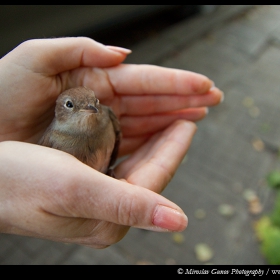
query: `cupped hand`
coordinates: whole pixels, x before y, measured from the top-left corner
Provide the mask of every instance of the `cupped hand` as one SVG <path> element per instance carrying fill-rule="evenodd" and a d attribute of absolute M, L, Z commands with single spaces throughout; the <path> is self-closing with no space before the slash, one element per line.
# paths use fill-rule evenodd
<path fill-rule="evenodd" d="M 103 248 L 120 240 L 126 233 L 130 226 L 161 231 L 183 231 L 187 225 L 187 219 L 182 210 L 176 205 L 158 194 L 163 190 L 171 179 L 188 149 L 196 129 L 193 122 L 202 119 L 206 113 L 206 107 L 218 104 L 222 98 L 222 92 L 205 76 L 191 72 L 148 65 L 130 65 L 122 64 L 129 52 L 121 48 L 103 45 L 88 38 L 61 38 L 53 39 L 31 40 L 23 43 L 9 53 L 0 60 L 0 89 L 1 93 L 0 114 L 0 220 L 0 232 L 12 233 L 86 245 L 96 248 Z M 123 136 L 120 149 L 120 155 L 131 153 L 129 157 L 117 165 L 115 171 L 116 179 L 108 177 L 85 165 L 70 155 L 53 149 L 30 144 L 37 142 L 54 117 L 54 108 L 57 97 L 63 90 L 76 86 L 87 86 L 94 90 L 101 103 L 111 106 L 120 120 Z"/>
<path fill-rule="evenodd" d="M 137 152 L 117 167 L 116 174 L 121 180 L 114 179 L 95 170 L 82 163 L 69 154 L 53 149 L 27 143 L 15 141 L 5 141 L 0 143 L 0 232 L 22 235 L 89 246 L 95 248 L 103 248 L 111 245 L 123 238 L 131 226 L 156 231 L 181 231 L 186 228 L 188 220 L 182 210 L 175 204 L 158 194 L 168 182 L 180 163 L 189 146 L 196 129 L 194 123 L 183 121 L 177 121 L 162 132 L 158 133 L 142 146 L 142 151 Z"/>
<path fill-rule="evenodd" d="M 89 38 L 78 37 L 72 38 L 38 39 L 24 42 L 5 56 L 0 61 L 1 100 L 0 107 L 0 141 L 9 140 L 16 140 L 36 143 L 44 132 L 54 116 L 55 101 L 58 95 L 67 88 L 78 86 L 86 86 L 92 88 L 101 102 L 112 107 L 119 118 L 123 134 L 123 138 L 120 149 L 120 155 L 124 155 L 134 151 L 156 132 L 161 131 L 177 119 L 196 121 L 202 119 L 206 114 L 206 107 L 213 106 L 219 103 L 222 97 L 222 92 L 217 88 L 213 86 L 213 82 L 205 76 L 192 72 L 149 65 L 130 65 L 122 64 L 129 52 L 121 48 L 103 45 Z"/>

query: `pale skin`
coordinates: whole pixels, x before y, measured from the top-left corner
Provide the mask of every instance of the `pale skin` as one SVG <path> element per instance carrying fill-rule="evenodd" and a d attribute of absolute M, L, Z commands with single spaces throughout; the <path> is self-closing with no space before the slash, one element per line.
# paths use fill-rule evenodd
<path fill-rule="evenodd" d="M 205 76 L 192 72 L 147 65 L 130 65 L 122 64 L 129 52 L 125 49 L 103 45 L 91 39 L 79 37 L 35 40 L 25 42 L 0 59 L 0 211 L 0 232 L 48 239 L 56 241 L 74 243 L 99 248 L 110 246 L 123 238 L 131 226 L 156 231 L 183 231 L 187 226 L 188 220 L 181 208 L 160 194 L 172 178 L 188 149 L 196 130 L 195 122 L 206 117 L 206 107 L 214 106 L 220 103 L 223 93 Z M 123 138 L 120 149 L 120 156 L 129 155 L 123 162 L 119 163 L 115 170 L 116 178 L 112 178 L 96 171 L 70 155 L 60 151 L 35 145 L 53 118 L 56 97 L 64 90 L 76 86 L 87 86 L 94 90 L 101 103 L 111 106 L 120 120 L 123 133 Z"/>

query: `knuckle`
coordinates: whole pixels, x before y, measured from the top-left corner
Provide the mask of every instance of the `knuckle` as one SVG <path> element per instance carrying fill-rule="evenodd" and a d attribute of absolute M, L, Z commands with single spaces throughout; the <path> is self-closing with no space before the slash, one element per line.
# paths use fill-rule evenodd
<path fill-rule="evenodd" d="M 138 215 L 140 210 L 139 206 L 137 202 L 137 198 L 133 196 L 132 198 L 131 195 L 129 197 L 125 196 L 122 197 L 118 206 L 117 211 L 117 218 L 120 224 L 124 225 L 133 226 L 137 225 L 139 219 Z"/>

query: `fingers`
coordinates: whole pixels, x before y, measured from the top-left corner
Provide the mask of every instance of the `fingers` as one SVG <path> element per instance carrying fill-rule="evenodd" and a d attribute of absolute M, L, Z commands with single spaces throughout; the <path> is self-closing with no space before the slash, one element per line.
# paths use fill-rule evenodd
<path fill-rule="evenodd" d="M 121 181 L 112 178 L 96 171 L 89 167 L 84 166 L 82 174 L 79 172 L 80 176 L 74 178 L 68 183 L 66 196 L 62 196 L 63 200 L 58 204 L 54 214 L 64 217 L 69 217 L 84 218 L 104 221 L 120 225 L 138 227 L 158 231 L 182 231 L 187 225 L 187 219 L 182 210 L 175 204 L 161 196 L 147 189 Z M 45 210 L 50 212 L 50 208 Z"/>
<path fill-rule="evenodd" d="M 43 235 L 60 237 L 65 236 L 69 238 L 80 236 L 81 232 L 83 236 L 94 234 L 94 229 L 100 225 L 95 220 L 126 226 L 133 226 L 158 231 L 183 231 L 187 225 L 187 218 L 181 209 L 175 204 L 154 192 L 136 185 L 114 179 L 99 172 L 82 163 L 72 156 L 63 152 L 53 149 L 31 144 L 10 141 L 0 143 L 0 173 L 1 179 L 0 186 L 2 207 L 0 213 L 0 220 L 9 224 L 12 229 L 14 226 Z"/>
<path fill-rule="evenodd" d="M 132 153 L 142 145 L 149 139 L 151 135 L 164 129 L 170 125 L 175 121 L 179 119 L 184 120 L 192 121 L 196 122 L 202 119 L 206 116 L 208 112 L 208 108 L 191 108 L 183 110 L 177 112 L 173 112 L 169 114 L 162 114 L 150 116 L 139 116 L 135 117 L 125 116 L 121 117 L 121 123 L 123 136 L 119 150 L 119 156 L 123 156 Z"/>
<path fill-rule="evenodd" d="M 146 135 L 146 136 L 128 137 L 122 139 L 119 150 L 118 156 L 121 157 L 132 153 L 133 152 L 145 143 L 149 138 L 150 137 Z"/>
<path fill-rule="evenodd" d="M 204 94 L 194 95 L 133 95 L 129 95 L 121 96 L 122 100 L 120 112 L 121 115 L 133 115 L 131 116 L 140 115 L 145 115 L 156 114 L 164 112 L 168 112 L 181 109 L 186 108 L 208 107 L 216 105 L 220 103 L 223 97 L 223 94 L 218 88 L 214 87 Z"/>
<path fill-rule="evenodd" d="M 123 61 L 130 50 L 109 46 L 107 47 L 89 38 L 83 37 L 69 37 L 67 38 L 43 39 L 39 39 L 26 41 L 13 50 L 12 54 L 18 59 L 17 63 L 21 64 L 35 72 L 47 75 L 53 75 L 80 67 L 109 67 L 117 65 Z"/>
<path fill-rule="evenodd" d="M 126 180 L 130 183 L 139 185 L 158 193 L 162 192 L 165 187 L 173 176 L 186 153 L 196 130 L 196 125 L 190 122 L 180 120 L 175 122 L 162 132 L 155 135 L 127 159 L 116 167 L 115 172 L 118 177 L 127 179 Z"/>
<path fill-rule="evenodd" d="M 121 94 L 130 94 L 128 95 L 137 94 L 176 94 L 180 95 L 195 94 L 202 94 L 208 92 L 214 83 L 210 79 L 203 75 L 192 72 L 175 69 L 170 69 L 162 67 L 149 65 L 122 65 L 117 67 L 113 67 L 106 70 L 108 74 L 112 85 L 116 93 Z"/>
<path fill-rule="evenodd" d="M 205 117 L 208 111 L 208 108 L 189 108 L 184 110 L 163 114 L 152 115 L 144 116 L 122 116 L 120 120 L 123 136 L 126 137 L 146 136 L 156 132 L 162 130 L 168 126 L 176 120 L 180 119 L 192 121 L 198 121 Z"/>

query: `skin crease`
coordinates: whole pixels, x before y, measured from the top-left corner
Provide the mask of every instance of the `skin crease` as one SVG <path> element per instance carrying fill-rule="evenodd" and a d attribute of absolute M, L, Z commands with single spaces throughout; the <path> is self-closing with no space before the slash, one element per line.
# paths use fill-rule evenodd
<path fill-rule="evenodd" d="M 149 65 L 129 65 L 123 63 L 129 51 L 119 48 L 103 45 L 89 38 L 77 37 L 30 40 L 22 43 L 0 60 L 0 178 L 0 232 L 4 233 L 24 235 L 62 242 L 69 242 L 96 248 L 104 248 L 117 242 L 123 238 L 131 226 L 156 231 L 183 231 L 189 223 L 181 208 L 160 194 L 172 178 L 186 153 L 190 145 L 196 130 L 195 122 L 204 118 L 207 112 L 206 108 L 220 104 L 223 94 L 208 77 L 192 72 Z M 111 107 L 119 119 L 123 135 L 118 156 L 128 155 L 125 159 L 116 166 L 115 171 L 116 178 L 112 178 L 95 170 L 84 164 L 69 154 L 36 144 L 51 122 L 54 116 L 55 101 L 60 93 L 69 88 L 78 86 L 85 86 L 95 91 L 100 103 Z"/>

